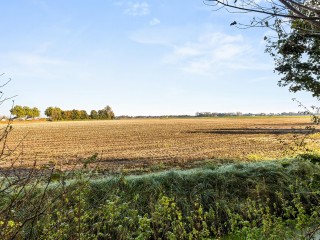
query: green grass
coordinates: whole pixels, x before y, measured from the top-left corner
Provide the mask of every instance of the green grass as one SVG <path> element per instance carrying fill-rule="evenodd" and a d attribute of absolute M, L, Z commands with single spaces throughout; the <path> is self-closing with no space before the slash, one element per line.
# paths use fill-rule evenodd
<path fill-rule="evenodd" d="M 13 236 L 17 239 L 29 238 L 34 239 L 208 239 L 216 238 L 243 239 L 301 239 L 315 228 L 320 216 L 320 165 L 307 155 L 298 159 L 214 165 L 208 165 L 194 169 L 169 171 L 139 175 L 98 176 L 77 172 L 72 179 L 65 180 L 62 173 L 56 173 L 54 180 L 44 194 L 45 187 L 37 187 L 29 194 L 33 186 L 22 189 L 18 187 L 1 196 L 0 209 L 0 230 L 2 239 L 9 239 Z M 7 204 L 17 195 L 15 204 Z M 25 221 L 33 215 L 37 216 L 34 220 Z"/>
<path fill-rule="evenodd" d="M 284 160 L 280 161 L 269 161 L 250 163 L 205 166 L 205 167 L 181 171 L 167 171 L 142 175 L 132 176 L 108 177 L 90 181 L 90 186 L 95 197 L 91 200 L 98 199 L 103 195 L 119 192 L 119 186 L 124 199 L 132 199 L 135 195 L 139 195 L 144 207 L 152 198 L 156 199 L 162 194 L 175 198 L 182 208 L 186 208 L 189 204 L 185 204 L 197 195 L 201 196 L 202 202 L 207 208 L 216 201 L 225 200 L 235 201 L 248 198 L 249 197 L 254 198 L 258 196 L 263 196 L 267 198 L 274 199 L 277 191 L 283 192 L 286 196 L 290 191 L 290 185 L 294 184 L 298 178 L 299 181 L 309 181 L 311 176 L 318 181 L 320 181 L 320 170 L 319 165 L 315 165 L 308 161 L 294 160 Z"/>

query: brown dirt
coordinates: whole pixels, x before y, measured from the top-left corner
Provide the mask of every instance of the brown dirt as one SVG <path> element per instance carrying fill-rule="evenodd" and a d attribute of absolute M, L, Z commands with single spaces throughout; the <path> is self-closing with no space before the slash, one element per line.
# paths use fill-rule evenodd
<path fill-rule="evenodd" d="M 36 161 L 39 168 L 54 164 L 64 169 L 73 168 L 76 161 L 85 162 L 84 158 L 88 158 L 97 152 L 99 167 L 105 169 L 141 169 L 158 166 L 183 167 L 196 162 L 198 163 L 207 159 L 230 159 L 247 160 L 256 155 L 264 159 L 278 158 L 283 157 L 290 144 L 297 139 L 301 139 L 307 133 L 306 126 L 311 125 L 309 117 L 270 117 L 258 118 L 252 117 L 250 118 L 221 118 L 199 119 L 145 119 L 102 121 L 65 122 L 53 122 L 15 123 L 9 136 L 7 144 L 10 149 L 17 148 L 13 154 L 1 162 L 3 168 L 14 161 L 21 166 L 31 165 Z M 17 160 L 19 152 L 21 155 Z"/>

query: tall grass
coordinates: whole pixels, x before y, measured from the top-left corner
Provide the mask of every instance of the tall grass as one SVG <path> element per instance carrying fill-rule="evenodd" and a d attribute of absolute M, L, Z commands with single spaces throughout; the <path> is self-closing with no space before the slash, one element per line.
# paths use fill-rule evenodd
<path fill-rule="evenodd" d="M 0 196 L 0 232 L 2 239 L 129 239 L 210 239 L 214 238 L 247 239 L 283 239 L 295 236 L 299 239 L 313 237 L 318 232 L 320 211 L 320 165 L 305 159 L 222 165 L 210 165 L 200 168 L 182 171 L 168 171 L 137 176 L 111 176 L 94 179 L 94 175 L 87 175 L 80 172 L 73 175 L 72 179 L 65 179 L 64 172 L 51 176 L 51 183 L 34 189 L 31 194 L 27 188 L 22 190 L 17 200 L 24 199 L 22 209 L 19 204 L 10 206 L 10 216 L 6 216 L 9 201 L 4 200 L 17 195 L 15 189 Z M 28 210 L 37 209 L 39 214 L 31 221 L 27 221 Z M 26 197 L 30 205 L 26 204 Z"/>
<path fill-rule="evenodd" d="M 281 192 L 286 198 L 290 193 L 290 187 L 297 180 L 306 184 L 312 183 L 320 181 L 320 170 L 319 165 L 306 161 L 297 160 L 291 160 L 260 162 L 252 163 L 232 164 L 217 166 L 213 165 L 195 169 L 182 171 L 168 171 L 137 176 L 124 176 L 99 179 L 90 181 L 90 188 L 93 193 L 92 202 L 105 196 L 112 194 L 120 195 L 124 199 L 131 200 L 135 195 L 140 195 L 141 206 L 148 206 L 148 203 L 153 199 L 157 200 L 160 195 L 164 195 L 174 197 L 179 205 L 182 209 L 190 207 L 190 204 L 195 197 L 200 196 L 202 204 L 208 208 L 218 201 L 236 201 L 245 199 L 249 197 L 254 198 L 268 198 L 273 201 L 276 196 L 276 192 Z"/>

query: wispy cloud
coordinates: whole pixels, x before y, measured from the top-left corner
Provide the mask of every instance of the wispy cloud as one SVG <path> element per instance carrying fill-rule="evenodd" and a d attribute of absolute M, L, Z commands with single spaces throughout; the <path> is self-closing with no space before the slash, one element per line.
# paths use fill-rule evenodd
<path fill-rule="evenodd" d="M 271 68 L 270 64 L 266 63 L 259 63 L 258 57 L 255 53 L 254 46 L 250 43 L 241 35 L 233 35 L 217 32 L 202 35 L 195 41 L 174 46 L 170 54 L 166 55 L 163 59 L 164 63 L 176 65 L 182 70 L 189 73 L 204 75 L 223 74 L 226 72 L 236 70 L 270 70 Z"/>
<path fill-rule="evenodd" d="M 18 64 L 33 67 L 40 67 L 46 65 L 52 65 L 50 66 L 57 65 L 63 65 L 71 63 L 63 60 L 45 57 L 37 54 L 27 53 L 13 53 L 9 55 L 12 61 Z"/>
<path fill-rule="evenodd" d="M 152 26 L 157 25 L 161 23 L 159 19 L 155 18 L 154 18 L 148 23 Z"/>
<path fill-rule="evenodd" d="M 24 77 L 29 78 L 27 77 L 32 77 L 36 78 L 41 77 L 45 79 L 51 79 L 52 77 L 63 76 L 71 69 L 75 70 L 78 66 L 74 63 L 63 59 L 54 58 L 46 56 L 41 54 L 26 52 L 13 52 L 0 57 L 0 62 L 5 58 L 8 65 L 6 68 L 8 71 L 16 74 L 16 76 Z"/>
<path fill-rule="evenodd" d="M 133 16 L 141 16 L 148 15 L 150 12 L 150 7 L 148 3 L 144 2 L 137 2 L 133 3 L 128 3 L 128 5 L 124 12 L 125 14 Z"/>
<path fill-rule="evenodd" d="M 163 26 L 155 28 L 149 26 L 149 27 L 136 30 L 130 33 L 129 34 L 129 39 L 135 42 L 142 44 L 162 45 L 168 47 L 173 48 L 176 44 L 185 42 L 185 39 L 187 39 L 190 37 L 190 33 L 195 34 L 188 28 L 189 29 L 184 29 L 180 27 L 172 26 L 168 27 Z"/>
<path fill-rule="evenodd" d="M 165 29 L 161 28 L 156 31 L 152 29 L 145 29 L 142 31 L 138 31 L 130 36 L 131 39 L 142 44 L 151 44 L 165 46 L 168 50 L 170 52 L 163 56 L 162 63 L 172 65 L 185 72 L 194 74 L 210 76 L 219 74 L 223 75 L 231 71 L 250 70 L 271 70 L 273 66 L 270 62 L 259 62 L 261 56 L 257 50 L 255 49 L 263 47 L 258 43 L 251 41 L 240 34 L 229 34 L 221 32 L 215 32 L 211 29 L 209 30 L 200 31 L 192 36 L 191 35 L 186 38 L 181 39 L 179 36 L 184 35 L 177 29 Z M 185 39 L 190 39 L 186 43 Z M 263 49 L 261 49 L 261 54 L 263 54 Z"/>

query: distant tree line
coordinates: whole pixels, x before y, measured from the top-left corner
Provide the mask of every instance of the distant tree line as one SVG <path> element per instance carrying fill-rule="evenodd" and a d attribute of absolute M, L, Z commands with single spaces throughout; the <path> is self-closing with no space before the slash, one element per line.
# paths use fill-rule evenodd
<path fill-rule="evenodd" d="M 75 110 L 77 109 L 69 110 L 63 110 L 58 107 L 48 107 L 45 111 L 45 115 L 53 121 L 64 120 L 84 120 L 93 119 L 110 120 L 115 118 L 115 115 L 113 111 L 110 106 L 106 106 L 106 107 L 102 109 L 97 111 L 92 109 L 89 115 L 85 110 Z"/>
<path fill-rule="evenodd" d="M 121 115 L 116 117 L 118 118 L 116 119 L 157 119 L 161 118 L 162 119 L 179 118 L 194 118 L 194 116 L 192 115 L 155 115 L 157 116 L 143 115 L 133 116 L 125 115 Z"/>
<path fill-rule="evenodd" d="M 241 116 L 244 115 L 240 112 L 232 113 L 225 113 L 209 112 L 198 112 L 194 115 L 197 117 L 216 117 L 231 116 Z"/>
<path fill-rule="evenodd" d="M 273 113 L 249 113 L 233 112 L 227 113 L 209 112 L 197 112 L 195 116 L 198 117 L 219 117 L 238 116 L 293 116 L 308 115 L 308 113 L 306 112 L 291 112 Z"/>
<path fill-rule="evenodd" d="M 35 118 L 40 116 L 40 111 L 39 109 L 35 107 L 31 108 L 32 107 L 16 105 L 10 110 L 11 114 L 15 116 L 17 118 Z"/>

